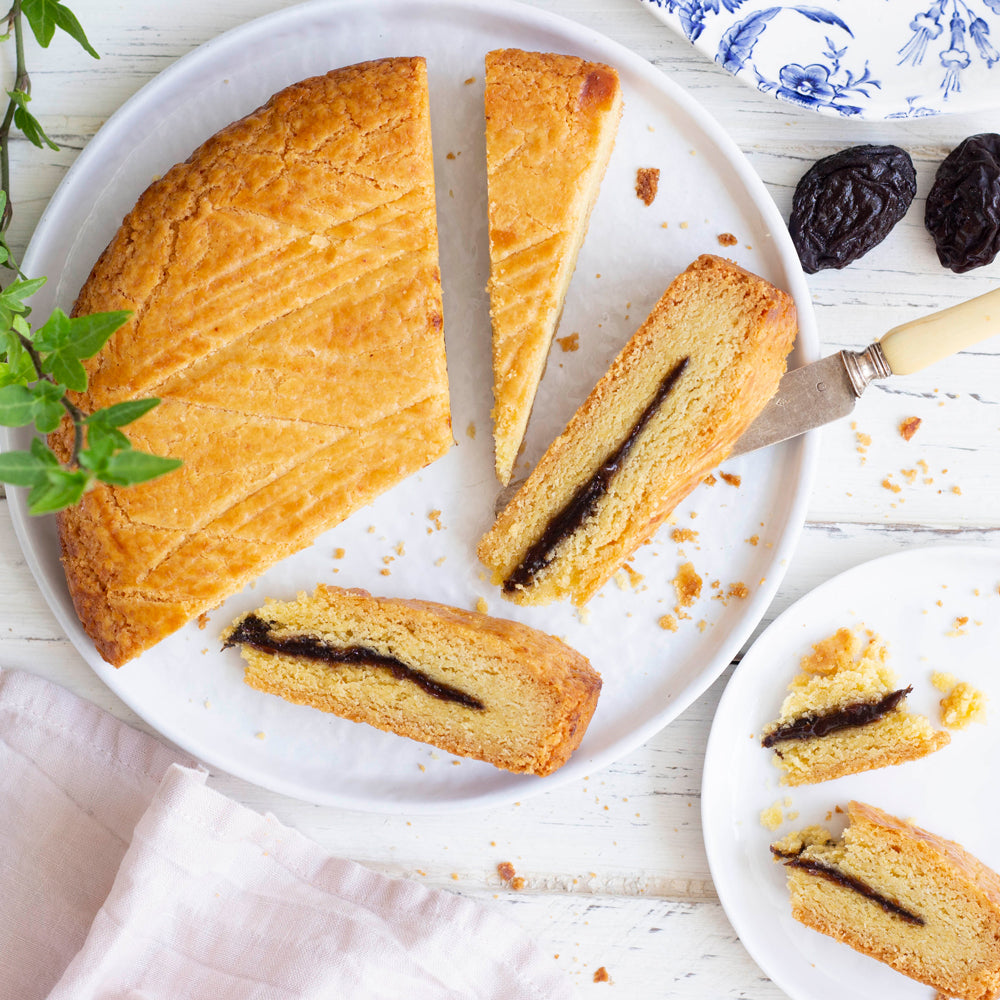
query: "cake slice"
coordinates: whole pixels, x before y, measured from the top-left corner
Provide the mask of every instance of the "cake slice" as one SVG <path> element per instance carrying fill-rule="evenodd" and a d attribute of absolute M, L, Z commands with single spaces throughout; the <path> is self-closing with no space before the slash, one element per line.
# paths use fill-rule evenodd
<path fill-rule="evenodd" d="M 581 741 L 597 703 L 602 681 L 585 657 L 556 638 L 522 624 L 430 602 L 372 597 L 364 591 L 319 586 L 312 596 L 301 595 L 293 602 L 268 601 L 264 607 L 240 618 L 223 636 L 226 646 L 239 645 L 246 663 L 244 679 L 251 687 L 419 741 L 511 771 L 547 776 L 565 763 Z"/>
<path fill-rule="evenodd" d="M 726 454 L 776 390 L 796 334 L 796 314 L 791 298 L 761 278 L 722 258 L 705 254 L 678 276 L 546 453 L 479 544 L 477 553 L 507 597 L 518 603 L 543 603 L 567 597 L 583 605 Z"/>
<path fill-rule="evenodd" d="M 613 146 L 622 108 L 618 75 L 612 67 L 565 55 L 507 49 L 488 52 L 485 62 L 485 98 L 490 266 L 489 284 L 494 378 L 494 432 L 496 471 L 501 483 L 509 482 L 587 226 Z"/>
<path fill-rule="evenodd" d="M 120 666 L 208 609 L 412 473 L 444 454 L 452 443 L 442 318 L 426 66 L 420 58 L 393 58 L 351 66 L 294 84 L 246 117 L 226 127 L 145 190 L 96 264 L 76 302 L 75 313 L 128 309 L 135 315 L 88 364 L 89 390 L 74 401 L 86 412 L 137 397 L 158 396 L 163 402 L 128 429 L 136 448 L 183 459 L 180 471 L 128 490 L 100 484 L 58 520 L 67 585 L 82 624 L 105 660 Z M 64 426 L 52 443 L 65 456 L 73 433 Z"/>
<path fill-rule="evenodd" d="M 942 996 L 967 1000 L 991 1000 L 1000 990 L 1000 876 L 960 846 L 872 806 L 853 801 L 849 803 L 849 825 L 839 841 L 819 826 L 805 829 L 771 845 L 772 855 L 786 866 L 794 919 L 894 968 L 906 976 L 937 989 Z"/>
<path fill-rule="evenodd" d="M 906 697 L 912 688 L 899 686 L 894 671 L 887 665 L 888 653 L 885 644 L 875 635 L 844 628 L 813 646 L 813 652 L 801 659 L 801 672 L 792 679 L 778 719 L 763 729 L 762 746 L 772 748 L 785 785 L 809 784 L 921 758 L 949 744 L 951 736 L 934 728 L 926 717 L 906 711 Z"/>

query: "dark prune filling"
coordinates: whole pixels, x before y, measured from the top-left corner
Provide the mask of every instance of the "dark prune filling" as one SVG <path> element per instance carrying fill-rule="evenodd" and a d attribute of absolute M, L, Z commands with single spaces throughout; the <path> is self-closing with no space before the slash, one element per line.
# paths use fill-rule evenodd
<path fill-rule="evenodd" d="M 898 917 L 908 923 L 922 927 L 926 923 L 923 918 L 883 895 L 863 881 L 845 873 L 836 867 L 816 859 L 795 856 L 783 861 L 786 866 L 800 869 L 817 876 L 828 880 L 851 890 L 876 904 L 886 912 Z M 778 857 L 787 858 L 787 854 L 772 848 L 772 852 Z"/>
<path fill-rule="evenodd" d="M 844 729 L 867 725 L 879 720 L 897 707 L 900 702 L 912 691 L 912 685 L 902 689 L 894 691 L 875 701 L 855 702 L 828 712 L 800 717 L 778 727 L 761 740 L 762 747 L 771 747 L 777 742 L 822 737 Z"/>
<path fill-rule="evenodd" d="M 663 404 L 688 365 L 689 357 L 683 357 L 664 377 L 653 398 L 640 415 L 624 440 L 612 454 L 576 492 L 567 504 L 552 519 L 539 539 L 528 549 L 520 563 L 502 585 L 507 594 L 530 586 L 536 575 L 552 562 L 555 548 L 588 518 L 595 514 L 601 499 L 607 491 L 614 476 L 618 472 L 642 431 Z"/>
<path fill-rule="evenodd" d="M 387 670 L 394 678 L 414 683 L 431 696 L 444 701 L 454 702 L 478 711 L 484 710 L 484 704 L 476 698 L 450 685 L 434 680 L 425 673 L 396 658 L 361 645 L 339 647 L 316 636 L 306 634 L 283 636 L 275 636 L 272 630 L 278 627 L 278 623 L 268 622 L 252 612 L 240 621 L 225 642 L 225 649 L 237 644 L 249 646 L 262 652 L 302 657 L 333 667 L 340 664 L 365 666 Z"/>

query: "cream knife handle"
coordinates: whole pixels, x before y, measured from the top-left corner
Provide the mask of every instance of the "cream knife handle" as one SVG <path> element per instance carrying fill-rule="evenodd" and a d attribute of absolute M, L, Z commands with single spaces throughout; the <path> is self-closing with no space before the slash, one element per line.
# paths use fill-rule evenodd
<path fill-rule="evenodd" d="M 893 374 L 906 375 L 923 369 L 962 350 L 1000 333 L 1000 288 L 967 301 L 893 328 L 882 337 L 879 343 Z"/>

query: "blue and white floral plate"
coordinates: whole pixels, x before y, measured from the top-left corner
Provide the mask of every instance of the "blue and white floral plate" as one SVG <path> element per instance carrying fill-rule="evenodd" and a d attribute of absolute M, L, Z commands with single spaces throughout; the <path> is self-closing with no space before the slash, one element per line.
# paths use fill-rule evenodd
<path fill-rule="evenodd" d="M 742 82 L 796 105 L 833 115 L 871 119 L 895 119 L 1000 107 L 1000 0 L 823 0 L 818 4 L 773 3 L 766 0 L 640 0 L 649 10 Z"/>

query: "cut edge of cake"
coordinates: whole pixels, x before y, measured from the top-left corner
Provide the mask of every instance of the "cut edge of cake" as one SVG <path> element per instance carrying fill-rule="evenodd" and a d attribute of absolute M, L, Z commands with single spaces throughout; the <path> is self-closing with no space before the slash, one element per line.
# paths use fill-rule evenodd
<path fill-rule="evenodd" d="M 839 840 L 819 825 L 793 833 L 771 845 L 772 857 L 785 865 L 793 917 L 803 924 L 888 965 L 904 975 L 939 990 L 942 995 L 963 1000 L 992 1000 L 1000 990 L 1000 876 L 960 845 L 866 803 L 851 801 L 848 807 L 849 824 Z"/>
<path fill-rule="evenodd" d="M 438 747 L 448 752 L 484 761 L 516 773 L 548 775 L 564 765 L 582 741 L 601 691 L 601 678 L 584 656 L 557 638 L 523 624 L 424 600 L 375 597 L 365 591 L 319 585 L 312 595 L 300 594 L 294 602 L 270 600 L 260 609 L 239 617 L 223 635 L 225 646 L 239 645 L 245 663 L 244 682 L 257 690 Z"/>
<path fill-rule="evenodd" d="M 585 604 L 639 545 L 652 535 L 676 507 L 725 456 L 776 390 L 797 332 L 795 305 L 789 295 L 733 262 L 705 253 L 678 275 L 479 543 L 478 554 L 507 598 L 517 603 L 542 604 L 569 597 L 578 605 Z M 628 454 L 617 454 L 628 443 Z M 568 522 L 569 530 L 555 530 Z"/>

